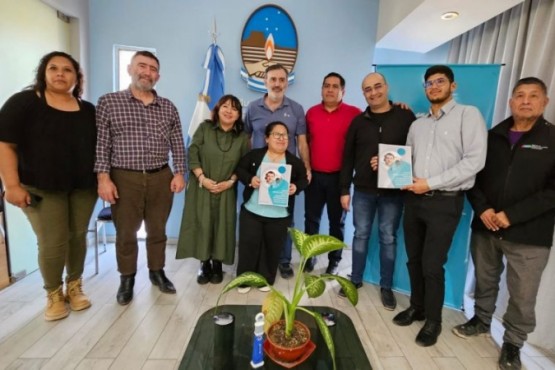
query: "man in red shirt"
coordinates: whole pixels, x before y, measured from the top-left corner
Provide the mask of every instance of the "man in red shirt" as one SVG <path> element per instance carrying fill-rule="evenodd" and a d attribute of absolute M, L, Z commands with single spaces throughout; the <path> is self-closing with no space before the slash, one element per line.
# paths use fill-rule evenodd
<path fill-rule="evenodd" d="M 310 108 L 306 113 L 307 132 L 310 154 L 310 163 L 312 171 L 312 180 L 305 192 L 305 233 L 312 235 L 318 233 L 324 206 L 327 206 L 329 225 L 329 234 L 341 240 L 344 240 L 344 212 L 341 206 L 340 197 L 339 175 L 342 163 L 346 134 L 352 119 L 362 112 L 359 108 L 343 103 L 342 99 L 345 93 L 345 79 L 337 73 L 332 72 L 324 77 L 321 93 L 322 97 L 322 102 Z M 328 253 L 329 262 L 326 273 L 336 274 L 342 251 L 338 250 Z M 305 271 L 309 272 L 313 270 L 316 261 L 314 257 L 305 264 Z"/>

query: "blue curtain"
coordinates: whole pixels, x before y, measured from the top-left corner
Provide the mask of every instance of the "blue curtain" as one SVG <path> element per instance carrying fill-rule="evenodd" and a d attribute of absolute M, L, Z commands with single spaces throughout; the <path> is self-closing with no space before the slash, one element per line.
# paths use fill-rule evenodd
<path fill-rule="evenodd" d="M 489 128 L 491 127 L 497 91 L 500 70 L 501 64 L 489 64 L 487 65 L 449 65 L 454 71 L 457 88 L 454 94 L 454 98 L 458 103 L 477 106 L 484 117 Z M 446 285 L 445 296 L 445 305 L 457 309 L 462 308 L 466 273 L 469 256 L 470 223 L 474 212 L 466 201 L 462 217 L 454 237 L 445 268 Z M 403 102 L 408 104 L 417 116 L 428 113 L 429 103 L 425 95 L 423 85 L 423 78 L 425 71 L 430 65 L 378 65 L 375 70 L 384 75 L 389 86 L 390 99 L 396 102 Z M 394 289 L 405 293 L 410 294 L 410 284 L 406 264 L 407 259 L 404 242 L 402 222 L 398 232 L 398 239 L 397 256 L 394 275 Z M 377 224 L 376 218 L 370 242 L 364 280 L 372 283 L 379 284 L 380 278 L 379 248 Z"/>

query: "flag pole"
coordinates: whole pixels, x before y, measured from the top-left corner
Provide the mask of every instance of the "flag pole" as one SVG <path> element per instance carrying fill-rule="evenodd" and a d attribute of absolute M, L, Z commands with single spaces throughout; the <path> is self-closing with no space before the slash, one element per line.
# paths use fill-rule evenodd
<path fill-rule="evenodd" d="M 223 53 L 216 43 L 218 35 L 215 16 L 213 20 L 212 28 L 209 32 L 213 43 L 208 48 L 203 65 L 206 70 L 205 80 L 202 91 L 198 96 L 196 105 L 189 126 L 187 140 L 187 147 L 189 146 L 196 130 L 200 123 L 207 119 L 211 119 L 211 108 L 224 94 L 224 77 L 223 73 L 225 68 L 225 63 Z"/>
<path fill-rule="evenodd" d="M 213 44 L 216 44 L 217 42 L 217 35 L 218 37 L 217 30 L 217 26 L 215 17 L 214 16 L 213 23 L 213 28 L 211 32 L 211 36 L 212 38 Z"/>

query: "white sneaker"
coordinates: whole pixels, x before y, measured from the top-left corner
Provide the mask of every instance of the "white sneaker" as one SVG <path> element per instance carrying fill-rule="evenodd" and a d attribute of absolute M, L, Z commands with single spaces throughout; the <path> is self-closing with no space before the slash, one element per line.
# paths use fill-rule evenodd
<path fill-rule="evenodd" d="M 269 292 L 271 290 L 269 286 L 261 286 L 263 287 L 258 287 L 258 290 L 261 292 Z"/>
<path fill-rule="evenodd" d="M 251 287 L 249 286 L 242 286 L 244 287 L 239 286 L 237 289 L 238 293 L 240 294 L 244 294 L 248 293 L 251 289 Z"/>

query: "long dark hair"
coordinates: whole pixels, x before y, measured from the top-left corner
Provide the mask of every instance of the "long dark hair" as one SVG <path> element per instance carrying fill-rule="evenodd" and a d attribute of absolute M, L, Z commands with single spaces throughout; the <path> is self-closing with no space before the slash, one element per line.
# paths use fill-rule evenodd
<path fill-rule="evenodd" d="M 244 128 L 244 123 L 242 119 L 242 107 L 241 103 L 239 99 L 233 95 L 229 94 L 222 96 L 214 107 L 212 111 L 212 120 L 216 126 L 219 120 L 219 111 L 222 105 L 228 101 L 232 101 L 231 102 L 232 107 L 238 110 L 239 116 L 235 122 L 233 128 L 236 134 L 238 134 L 242 132 Z"/>
<path fill-rule="evenodd" d="M 42 93 L 46 90 L 46 80 L 45 76 L 46 68 L 51 59 L 55 57 L 61 57 L 65 58 L 70 61 L 76 73 L 76 84 L 71 94 L 76 98 L 80 98 L 82 94 L 83 90 L 83 75 L 79 63 L 70 55 L 64 52 L 58 51 L 54 51 L 47 54 L 42 57 L 36 70 L 35 79 L 33 84 L 29 88 Z"/>

